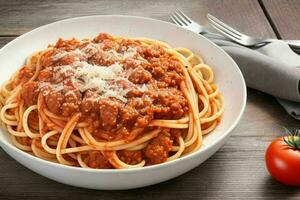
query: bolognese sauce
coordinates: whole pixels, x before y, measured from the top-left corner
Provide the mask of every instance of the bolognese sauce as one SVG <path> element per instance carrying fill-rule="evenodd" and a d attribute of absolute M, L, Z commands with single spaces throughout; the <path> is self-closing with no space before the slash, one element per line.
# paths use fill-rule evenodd
<path fill-rule="evenodd" d="M 24 151 L 32 152 L 37 157 L 60 164 L 88 168 L 106 169 L 115 168 L 119 169 L 141 167 L 171 161 L 198 150 L 202 144 L 202 136 L 214 130 L 220 122 L 224 109 L 223 98 L 214 82 L 214 74 L 211 68 L 203 62 L 202 58 L 187 48 L 173 48 L 163 42 L 146 38 L 139 38 L 131 39 L 100 33 L 96 38 L 79 40 L 74 38 L 69 40 L 59 39 L 55 45 L 49 45 L 47 49 L 35 53 L 28 57 L 26 64 L 19 69 L 12 77 L 0 87 L 0 120 L 10 134 L 13 144 Z"/>
<path fill-rule="evenodd" d="M 149 122 L 154 119 L 180 119 L 187 113 L 188 109 L 187 101 L 179 88 L 179 84 L 184 78 L 180 67 L 181 63 L 174 59 L 159 46 L 153 45 L 144 47 L 139 40 L 115 40 L 109 34 L 101 33 L 91 41 L 81 42 L 74 40 L 59 40 L 53 48 L 41 57 L 41 70 L 36 81 L 28 82 L 22 86 L 21 96 L 26 106 L 36 104 L 39 93 L 43 95 L 46 108 L 54 114 L 70 117 L 76 113 L 81 113 L 80 122 L 88 122 L 88 129 L 97 140 L 113 141 L 119 139 L 124 139 L 129 142 L 148 129 Z M 119 152 L 121 160 L 129 164 L 137 164 L 144 158 L 148 165 L 164 162 L 168 158 L 173 143 L 177 139 L 171 136 L 170 129 L 165 128 L 159 135 L 148 144 L 144 150 L 132 151 L 123 150 Z M 87 69 L 92 70 L 96 67 L 110 67 L 115 65 L 121 68 L 116 76 L 121 78 L 108 78 L 105 82 L 113 92 L 113 88 L 121 89 L 127 93 L 120 99 L 113 95 L 105 95 L 96 86 L 84 89 L 78 87 L 83 81 L 80 76 L 76 77 L 74 70 L 80 70 L 80 66 L 93 66 Z M 98 168 L 109 168 L 107 161 L 99 152 L 91 152 L 85 156 L 89 167 Z M 33 75 L 32 71 L 25 66 L 21 70 L 17 79 L 22 83 L 24 79 L 28 79 Z M 142 131 L 135 135 L 130 134 L 133 130 L 138 128 Z"/>

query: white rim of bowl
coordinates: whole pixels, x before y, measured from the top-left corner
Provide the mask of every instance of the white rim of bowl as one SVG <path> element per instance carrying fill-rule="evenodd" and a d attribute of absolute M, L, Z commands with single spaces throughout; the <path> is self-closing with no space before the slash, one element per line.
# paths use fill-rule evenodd
<path fill-rule="evenodd" d="M 158 164 L 143 167 L 126 169 L 101 169 L 85 168 L 63 165 L 63 164 L 51 162 L 37 157 L 30 154 L 19 149 L 13 145 L 5 141 L 0 140 L 0 146 L 4 145 L 9 148 L 20 153 L 24 156 L 30 159 L 33 159 L 44 164 L 53 165 L 51 166 L 62 168 L 79 171 L 82 171 L 94 173 L 130 173 L 138 171 L 145 171 L 170 166 L 178 162 L 182 162 L 185 160 L 192 159 L 198 155 L 198 154 L 206 152 L 210 148 L 208 147 L 216 145 L 220 142 L 227 136 L 231 133 L 231 132 L 236 126 L 240 120 L 245 110 L 247 97 L 246 86 L 244 78 L 238 66 L 232 58 L 221 48 L 203 36 L 178 26 L 172 23 L 156 19 L 145 17 L 138 16 L 120 15 L 91 15 L 87 16 L 84 16 L 65 19 L 54 22 L 41 26 L 23 34 L 11 41 L 0 49 L 0 53 L 12 44 L 26 36 L 33 34 L 38 31 L 47 27 L 55 25 L 69 21 L 75 21 L 79 19 L 97 18 L 101 17 L 102 18 L 108 17 L 109 18 L 113 17 L 128 18 L 132 18 L 145 20 L 157 22 L 173 26 L 181 29 L 186 32 L 191 32 L 199 37 L 201 37 L 207 41 L 212 45 L 222 51 L 225 55 L 232 63 L 236 67 L 239 74 L 242 80 L 243 96 L 242 108 L 239 113 L 237 117 L 227 131 L 223 133 L 221 137 L 217 138 L 210 146 L 204 146 L 196 152 L 174 160 Z M 5 129 L 0 130 L 7 132 Z"/>

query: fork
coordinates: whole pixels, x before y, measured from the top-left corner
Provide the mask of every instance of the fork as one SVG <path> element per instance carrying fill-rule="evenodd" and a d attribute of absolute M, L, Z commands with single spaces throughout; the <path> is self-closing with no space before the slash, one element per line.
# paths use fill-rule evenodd
<path fill-rule="evenodd" d="M 236 30 L 210 14 L 207 14 L 207 17 L 211 25 L 218 31 L 223 35 L 229 38 L 237 43 L 241 44 L 241 45 L 250 47 L 251 46 L 257 46 L 266 44 L 278 40 L 276 39 L 266 39 L 256 38 L 242 33 Z M 295 49 L 299 50 L 300 48 L 300 41 L 298 40 L 282 40 L 284 41 L 290 45 L 293 49 Z"/>
<path fill-rule="evenodd" d="M 276 41 L 278 39 L 262 39 L 254 38 L 255 39 L 255 43 L 250 43 L 254 45 L 249 45 L 249 43 L 247 43 L 247 45 L 242 44 L 239 39 L 241 36 L 241 34 L 248 37 L 253 38 L 237 31 L 230 27 L 213 16 L 209 14 L 208 13 L 208 18 L 211 23 L 212 23 L 213 27 L 220 31 L 224 35 L 230 39 L 236 42 L 245 46 L 254 46 L 259 44 L 263 45 L 273 41 Z M 176 24 L 193 32 L 204 34 L 202 33 L 208 33 L 209 31 L 203 26 L 202 26 L 194 21 L 180 10 L 176 10 L 172 15 L 170 15 L 171 20 Z M 289 44 L 292 49 L 298 53 L 300 52 L 300 40 L 282 40 Z M 239 37 L 237 35 L 233 35 L 229 33 L 226 33 L 229 31 L 223 31 L 219 28 L 217 28 L 221 26 L 215 23 L 215 21 L 216 21 L 220 22 L 228 27 L 235 32 L 238 33 Z M 213 33 L 209 33 L 212 35 L 218 36 L 220 35 Z M 212 22 L 213 18 L 215 20 Z"/>
<path fill-rule="evenodd" d="M 199 33 L 203 34 L 204 33 L 208 33 L 209 31 L 203 26 L 202 26 L 194 21 L 181 11 L 179 9 L 172 14 L 170 16 L 171 20 L 176 24 L 179 26 L 180 26 L 191 31 L 199 34 Z M 218 34 L 211 33 L 211 34 L 216 35 Z"/>
<path fill-rule="evenodd" d="M 208 31 L 205 27 L 200 25 L 194 21 L 182 12 L 183 11 L 178 10 L 171 14 L 170 16 L 171 20 L 177 25 L 192 31 L 198 33 L 207 33 Z"/>

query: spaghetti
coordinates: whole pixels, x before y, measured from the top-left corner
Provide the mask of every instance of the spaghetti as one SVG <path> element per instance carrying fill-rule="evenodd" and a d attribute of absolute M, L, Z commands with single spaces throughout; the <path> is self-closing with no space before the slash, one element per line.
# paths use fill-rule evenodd
<path fill-rule="evenodd" d="M 213 84 L 214 76 L 212 69 L 203 62 L 202 58 L 185 48 L 171 48 L 168 44 L 155 40 L 143 38 L 122 38 L 102 33 L 92 40 L 86 39 L 58 40 L 55 46 L 49 45 L 47 49 L 33 54 L 27 60 L 26 64 L 13 75 L 10 80 L 2 84 L 0 92 L 1 122 L 9 133 L 13 144 L 20 149 L 31 153 L 38 157 L 49 161 L 71 166 L 77 166 L 85 168 L 133 168 L 156 164 L 173 160 L 196 151 L 201 148 L 203 135 L 207 134 L 214 130 L 220 121 L 224 110 L 223 98 L 217 86 Z"/>

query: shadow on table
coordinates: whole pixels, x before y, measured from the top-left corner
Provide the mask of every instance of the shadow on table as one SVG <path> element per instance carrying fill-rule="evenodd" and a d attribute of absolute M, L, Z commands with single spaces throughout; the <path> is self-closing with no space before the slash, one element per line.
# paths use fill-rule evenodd
<path fill-rule="evenodd" d="M 39 199 L 70 199 L 74 200 L 81 199 L 86 199 L 91 200 L 95 199 L 108 200 L 126 200 L 139 199 L 143 200 L 152 199 L 161 199 L 165 200 L 178 198 L 186 200 L 191 199 L 197 199 L 201 196 L 205 196 L 203 192 L 206 190 L 205 181 L 209 182 L 210 177 L 205 175 L 205 166 L 202 165 L 184 175 L 162 183 L 142 188 L 129 190 L 109 191 L 105 191 L 85 189 L 70 186 L 58 183 L 36 174 L 22 166 L 12 159 L 7 157 L 9 156 L 0 151 L 0 157 L 10 162 L 9 166 L 10 166 L 6 173 L 15 174 L 8 177 L 9 176 L 0 175 L 0 180 L 1 184 L 0 191 L 0 199 L 10 200 L 11 199 L 28 199 L 32 200 Z"/>
<path fill-rule="evenodd" d="M 267 178 L 266 176 L 265 184 L 264 184 L 261 192 L 261 196 L 268 198 L 284 199 L 299 199 L 300 189 L 299 187 L 294 186 L 290 186 L 284 185 L 280 183 L 275 180 L 270 176 L 268 176 Z"/>
<path fill-rule="evenodd" d="M 254 89 L 247 88 L 247 94 L 248 92 L 247 101 L 247 105 L 246 109 L 252 105 L 255 107 L 255 110 L 260 110 L 260 112 L 267 115 L 265 119 L 266 120 L 273 120 L 278 126 L 290 128 L 300 128 L 299 123 L 299 121 L 290 116 L 284 109 L 277 101 L 275 97 L 272 96 Z"/>
<path fill-rule="evenodd" d="M 239 199 L 243 196 L 246 199 L 296 199 L 300 192 L 299 188 L 284 186 L 267 176 L 264 183 L 260 182 L 256 189 L 247 191 L 242 184 L 250 184 L 237 181 L 236 185 L 232 185 L 226 186 L 226 171 L 220 166 L 206 175 L 205 169 L 211 166 L 209 160 L 202 165 L 183 175 L 171 180 L 162 183 L 147 187 L 129 190 L 109 191 L 105 191 L 85 189 L 69 186 L 55 182 L 29 171 L 23 167 L 22 181 L 17 181 L 25 184 L 21 185 L 15 185 L 6 179 L 0 181 L 7 187 L 0 187 L 0 199 L 7 199 L 5 200 L 21 198 L 24 200 L 28 199 L 32 200 L 39 199 L 56 199 L 73 199 L 71 200 L 83 199 L 94 200 L 92 199 L 111 200 L 132 200 L 136 199 L 140 200 L 157 199 L 165 200 L 174 199 L 190 200 L 197 199 Z M 216 186 L 211 186 L 216 183 Z"/>

